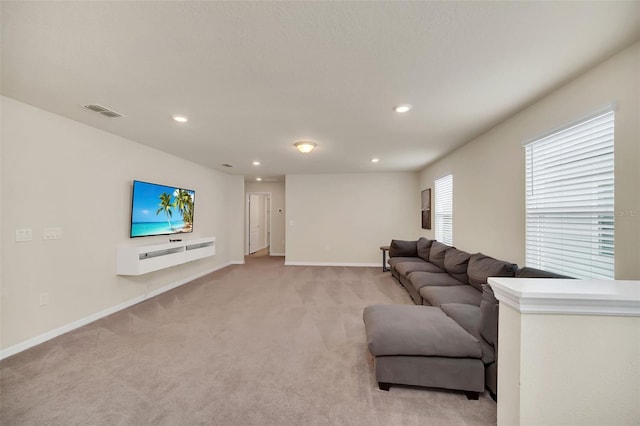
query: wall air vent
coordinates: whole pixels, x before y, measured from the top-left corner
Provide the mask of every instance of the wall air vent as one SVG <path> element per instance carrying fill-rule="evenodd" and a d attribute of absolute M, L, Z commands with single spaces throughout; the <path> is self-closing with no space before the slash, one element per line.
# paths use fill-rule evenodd
<path fill-rule="evenodd" d="M 91 110 L 99 113 L 107 117 L 114 118 L 122 117 L 126 117 L 125 115 L 117 112 L 98 104 L 87 104 L 89 105 L 84 105 L 84 107 Z"/>

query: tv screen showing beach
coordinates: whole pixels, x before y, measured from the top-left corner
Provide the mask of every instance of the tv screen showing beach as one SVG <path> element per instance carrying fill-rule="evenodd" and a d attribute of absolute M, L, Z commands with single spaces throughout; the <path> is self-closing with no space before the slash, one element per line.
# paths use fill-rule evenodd
<path fill-rule="evenodd" d="M 138 181 L 133 181 L 133 187 L 131 217 L 131 228 L 130 237 L 137 237 L 188 233 L 193 231 L 193 223 L 195 196 L 195 191 L 191 190 Z"/>

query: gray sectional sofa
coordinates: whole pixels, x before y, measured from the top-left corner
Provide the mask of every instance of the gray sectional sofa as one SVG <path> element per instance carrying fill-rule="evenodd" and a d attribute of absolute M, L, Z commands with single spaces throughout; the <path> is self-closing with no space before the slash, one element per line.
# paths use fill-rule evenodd
<path fill-rule="evenodd" d="M 389 261 L 391 273 L 406 289 L 416 304 L 423 305 L 439 306 L 445 303 L 461 303 L 480 306 L 482 291 L 482 285 L 487 283 L 487 278 L 497 276 L 514 277 L 518 269 L 517 265 L 492 258 L 481 253 L 471 254 L 436 241 L 423 238 L 416 241 L 403 241 L 393 240 L 390 246 L 389 255 Z"/>
<path fill-rule="evenodd" d="M 415 241 L 392 240 L 389 252 L 389 264 L 392 275 L 406 289 L 416 305 L 377 305 L 366 307 L 363 314 L 369 350 L 375 357 L 376 376 L 380 389 L 387 390 L 393 384 L 399 384 L 461 390 L 471 399 L 475 399 L 487 388 L 495 399 L 497 394 L 498 303 L 487 281 L 489 277 L 518 277 L 563 278 L 567 277 L 531 268 L 519 268 L 516 264 L 492 258 L 481 253 L 471 254 L 433 240 L 422 238 Z"/>

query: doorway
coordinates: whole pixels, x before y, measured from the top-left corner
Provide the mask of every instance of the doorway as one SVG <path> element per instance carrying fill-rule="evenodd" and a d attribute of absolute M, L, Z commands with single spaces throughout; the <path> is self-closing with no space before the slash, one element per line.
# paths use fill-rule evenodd
<path fill-rule="evenodd" d="M 265 249 L 269 252 L 271 240 L 271 193 L 263 193 L 249 192 L 247 196 L 246 233 L 247 234 L 245 255 L 249 255 Z"/>

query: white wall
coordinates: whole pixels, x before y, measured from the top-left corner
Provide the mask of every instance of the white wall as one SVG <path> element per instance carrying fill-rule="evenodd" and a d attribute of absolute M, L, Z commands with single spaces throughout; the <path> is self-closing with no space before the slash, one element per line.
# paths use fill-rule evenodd
<path fill-rule="evenodd" d="M 228 206 L 227 210 L 228 214 L 227 221 L 229 227 L 232 231 L 233 236 L 229 238 L 230 248 L 230 255 L 231 263 L 240 264 L 244 264 L 245 226 L 245 218 L 243 214 L 245 207 L 245 184 L 243 176 L 232 176 L 227 201 Z"/>
<path fill-rule="evenodd" d="M 605 424 L 626 425 L 636 424 L 640 418 L 640 318 L 631 316 L 613 316 L 554 314 L 522 314 L 501 302 L 500 312 L 499 335 L 498 407 L 497 414 L 498 425 L 601 425 Z"/>
<path fill-rule="evenodd" d="M 520 414 L 521 424 L 565 425 L 569 424 L 592 425 L 614 424 L 619 425 L 635 425 L 640 419 L 640 317 L 632 317 L 561 315 L 533 315 L 522 315 L 522 345 L 520 398 L 521 408 Z"/>
<path fill-rule="evenodd" d="M 615 253 L 615 275 L 617 279 L 640 279 L 640 164 L 640 43 L 636 44 L 556 90 L 501 124 L 422 171 L 419 179 L 421 188 L 433 187 L 433 180 L 449 173 L 454 175 L 454 246 L 470 252 L 481 251 L 492 256 L 524 265 L 525 253 L 525 230 L 524 157 L 522 142 L 615 101 L 617 105 L 615 129 L 615 190 L 616 194 Z M 433 231 L 422 231 L 421 235 L 433 237 Z"/>
<path fill-rule="evenodd" d="M 285 255 L 285 219 L 286 215 L 285 208 L 285 182 L 248 182 L 244 184 L 247 193 L 251 192 L 260 193 L 271 193 L 271 242 L 270 253 L 273 255 Z"/>
<path fill-rule="evenodd" d="M 286 232 L 286 264 L 342 264 L 381 265 L 380 245 L 389 245 L 390 239 L 417 239 L 416 228 L 420 228 L 420 193 L 417 183 L 417 173 L 401 173 L 340 174 L 324 175 L 286 175 L 286 186 L 287 223 Z"/>
<path fill-rule="evenodd" d="M 233 261 L 242 262 L 243 212 L 243 179 L 207 169 L 201 166 L 28 105 L 2 97 L 2 214 L 1 218 L 2 276 L 1 346 L 4 350 L 134 300 L 138 300 L 161 289 L 217 269 Z M 196 191 L 194 234 L 184 238 L 215 235 L 217 247 L 215 257 L 136 277 L 115 276 L 115 251 L 118 246 L 164 242 L 169 238 L 164 236 L 129 239 L 131 183 L 134 179 L 190 188 Z M 44 241 L 42 236 L 44 227 L 62 227 L 63 239 Z M 33 240 L 29 242 L 14 242 L 17 228 L 32 228 Z M 49 305 L 39 306 L 39 295 L 46 292 L 49 296 Z"/>

